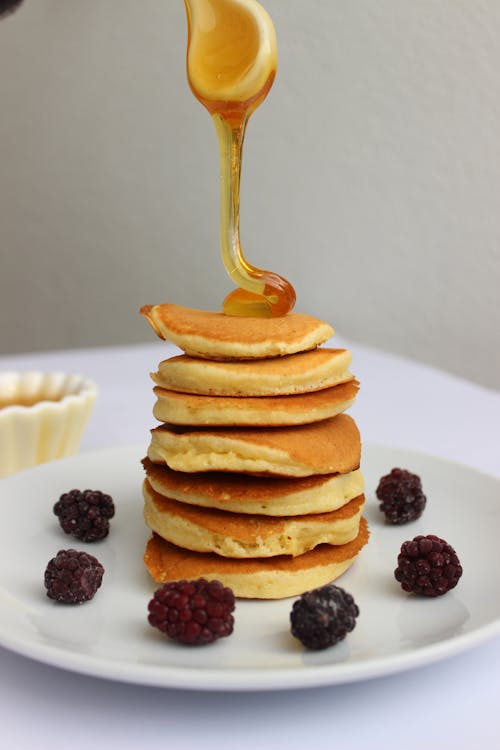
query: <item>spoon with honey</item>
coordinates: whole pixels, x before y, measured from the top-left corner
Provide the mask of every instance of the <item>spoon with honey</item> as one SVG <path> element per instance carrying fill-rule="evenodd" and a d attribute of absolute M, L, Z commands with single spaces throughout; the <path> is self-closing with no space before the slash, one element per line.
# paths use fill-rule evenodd
<path fill-rule="evenodd" d="M 185 0 L 188 24 L 187 75 L 192 92 L 210 113 L 215 124 L 219 146 L 221 181 L 220 237 L 222 260 L 229 275 L 238 287 L 227 296 L 223 304 L 223 312 L 230 315 L 261 317 L 276 317 L 285 315 L 294 307 L 296 296 L 293 287 L 287 280 L 275 273 L 255 267 L 246 260 L 241 247 L 239 221 L 241 168 L 243 145 L 247 123 L 251 115 L 267 96 L 275 78 L 277 62 L 276 38 L 273 23 L 264 8 L 255 0 Z"/>

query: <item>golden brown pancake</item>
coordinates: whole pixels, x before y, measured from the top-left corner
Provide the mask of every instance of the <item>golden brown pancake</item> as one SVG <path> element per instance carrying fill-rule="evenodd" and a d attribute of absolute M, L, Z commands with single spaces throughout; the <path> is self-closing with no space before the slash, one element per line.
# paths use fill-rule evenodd
<path fill-rule="evenodd" d="M 256 359 L 286 355 L 311 349 L 327 341 L 335 333 L 330 325 L 309 315 L 298 313 L 290 313 L 286 316 L 266 319 L 228 316 L 222 313 L 203 311 L 168 303 L 153 306 L 149 305 L 143 306 L 140 311 L 160 338 L 171 341 L 191 356 L 212 359 Z"/>
<path fill-rule="evenodd" d="M 143 484 L 144 508 L 144 518 L 150 529 L 166 540 L 182 548 L 202 552 L 213 552 L 225 557 L 238 558 L 268 557 L 286 554 L 294 556 L 300 555 L 321 544 L 341 545 L 353 540 L 358 534 L 361 514 L 364 504 L 364 495 L 358 497 L 334 512 L 277 518 L 260 515 L 243 515 L 189 505 L 158 495 L 146 479 Z"/>
<path fill-rule="evenodd" d="M 165 463 L 174 470 L 187 472 L 214 471 L 223 471 L 286 476 L 310 476 L 318 474 L 347 473 L 359 467 L 361 447 L 359 431 L 353 419 L 349 415 L 341 414 L 332 418 L 312 424 L 287 427 L 272 427 L 265 430 L 257 428 L 199 428 L 195 430 L 171 425 L 163 425 L 152 430 L 148 456 L 152 462 Z"/>
<path fill-rule="evenodd" d="M 267 396 L 290 395 L 315 391 L 352 380 L 353 376 L 349 371 L 352 355 L 347 349 L 316 348 L 310 351 L 262 360 L 230 361 L 217 361 L 203 360 L 185 355 L 177 355 L 159 363 L 158 372 L 151 374 L 153 381 L 162 388 L 188 393 L 217 396 Z"/>
<path fill-rule="evenodd" d="M 145 457 L 143 464 L 150 484 L 160 494 L 188 504 L 239 513 L 281 516 L 328 512 L 341 507 L 364 491 L 363 477 L 359 469 L 344 474 L 322 475 L 298 478 L 276 477 L 250 477 L 246 475 L 214 472 L 198 473 L 186 473 L 174 471 L 167 466 L 155 464 Z"/>
<path fill-rule="evenodd" d="M 188 551 L 175 546 L 154 534 L 147 544 L 144 560 L 151 576 L 158 584 L 181 579 L 195 579 L 201 577 L 211 580 L 218 580 L 231 588 L 236 596 L 242 598 L 277 599 L 299 595 L 309 590 L 333 581 L 352 565 L 363 546 L 367 543 L 369 534 L 366 522 L 362 517 L 357 538 L 342 546 L 321 545 L 297 557 L 287 556 L 237 560 L 213 554 Z"/>
<path fill-rule="evenodd" d="M 153 411 L 154 416 L 160 421 L 178 425 L 209 426 L 272 426 L 302 424 L 310 423 L 327 419 L 345 411 L 354 403 L 359 386 L 355 380 L 311 393 L 284 396 L 262 397 L 242 397 L 210 396 L 182 393 L 155 386 L 154 391 L 157 399 Z"/>

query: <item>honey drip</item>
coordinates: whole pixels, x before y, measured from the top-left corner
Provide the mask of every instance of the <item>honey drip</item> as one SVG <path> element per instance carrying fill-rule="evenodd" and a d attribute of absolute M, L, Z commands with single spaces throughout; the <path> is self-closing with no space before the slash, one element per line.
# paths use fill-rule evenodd
<path fill-rule="evenodd" d="M 239 223 L 241 166 L 244 138 L 249 117 L 266 97 L 275 79 L 277 57 L 274 27 L 267 13 L 256 0 L 185 0 L 188 23 L 187 76 L 193 94 L 207 108 L 215 124 L 219 145 L 221 180 L 220 237 L 222 260 L 229 275 L 238 287 L 225 298 L 223 305 L 224 313 L 231 315 L 262 317 L 274 317 L 286 315 L 294 306 L 296 297 L 292 285 L 278 274 L 258 268 L 248 263 L 241 248 Z"/>

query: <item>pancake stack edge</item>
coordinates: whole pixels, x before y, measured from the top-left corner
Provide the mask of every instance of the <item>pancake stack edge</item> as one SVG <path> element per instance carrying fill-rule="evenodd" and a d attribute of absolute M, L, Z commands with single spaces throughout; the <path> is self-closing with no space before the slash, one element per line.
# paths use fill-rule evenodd
<path fill-rule="evenodd" d="M 166 304 L 141 310 L 158 335 L 178 345 L 185 353 L 162 361 L 153 376 L 156 401 L 153 412 L 161 424 L 152 430 L 148 454 L 144 461 L 144 518 L 152 533 L 143 558 L 151 575 L 156 582 L 201 577 L 218 580 L 231 587 L 237 597 L 271 599 L 297 595 L 336 579 L 352 565 L 369 536 L 362 512 L 364 503 L 360 435 L 354 420 L 344 412 L 354 403 L 359 385 L 350 371 L 351 352 L 323 346 L 333 333 L 331 326 L 313 317 L 294 313 L 278 319 L 237 318 Z"/>

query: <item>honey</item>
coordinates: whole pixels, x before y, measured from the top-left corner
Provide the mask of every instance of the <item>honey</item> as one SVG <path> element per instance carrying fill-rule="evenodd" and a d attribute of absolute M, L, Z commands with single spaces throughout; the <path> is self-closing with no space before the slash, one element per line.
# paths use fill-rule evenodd
<path fill-rule="evenodd" d="M 291 284 L 278 274 L 255 267 L 246 260 L 240 244 L 240 186 L 243 145 L 248 118 L 266 97 L 274 81 L 277 64 L 277 49 L 274 27 L 268 14 L 256 0 L 185 0 L 188 24 L 187 75 L 192 92 L 210 113 L 215 124 L 219 146 L 221 181 L 220 234 L 221 254 L 224 265 L 230 277 L 238 287 L 225 298 L 223 305 L 224 314 L 263 317 L 274 317 L 286 315 L 295 305 L 295 292 Z"/>
<path fill-rule="evenodd" d="M 20 397 L 13 399 L 3 399 L 0 396 L 0 410 L 10 407 L 19 407 L 30 408 L 41 402 L 56 402 L 60 401 L 62 397 L 48 397 L 36 395 L 31 397 Z"/>

